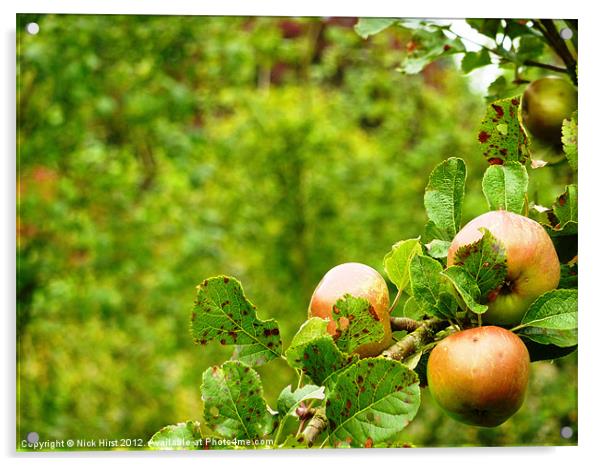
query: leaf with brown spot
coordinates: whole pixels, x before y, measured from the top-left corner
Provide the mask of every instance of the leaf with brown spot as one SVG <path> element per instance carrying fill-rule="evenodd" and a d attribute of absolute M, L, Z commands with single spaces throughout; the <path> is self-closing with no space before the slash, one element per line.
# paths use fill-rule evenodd
<path fill-rule="evenodd" d="M 252 439 L 260 438 L 273 431 L 275 418 L 270 411 L 263 397 L 263 389 L 258 373 L 240 361 L 228 361 L 220 366 L 207 369 L 203 375 L 201 390 L 204 406 L 204 419 L 214 418 L 214 430 L 225 438 Z"/>
<path fill-rule="evenodd" d="M 513 161 L 524 164 L 530 156 L 528 136 L 523 128 L 519 118 L 519 101 L 517 97 L 512 97 L 494 101 L 488 105 L 484 118 L 482 119 L 477 139 L 482 148 L 483 153 L 491 165 Z"/>
<path fill-rule="evenodd" d="M 578 171 L 578 115 L 576 110 L 569 119 L 564 120 L 562 127 L 562 138 L 563 149 L 570 166 L 574 171 Z"/>
<path fill-rule="evenodd" d="M 257 317 L 256 308 L 245 296 L 240 282 L 233 277 L 219 276 L 204 280 L 201 286 L 197 286 L 197 297 L 191 320 L 191 331 L 193 338 L 197 341 L 217 341 L 223 345 L 236 345 L 233 358 L 251 365 L 261 365 L 281 355 L 282 345 L 277 322 L 272 319 L 263 321 Z"/>
<path fill-rule="evenodd" d="M 333 320 L 337 325 L 340 334 L 335 341 L 337 347 L 344 353 L 351 353 L 357 348 L 365 344 L 379 342 L 384 338 L 384 329 L 382 325 L 374 325 L 374 321 L 380 321 L 373 306 L 364 298 L 357 298 L 347 294 L 337 301 L 335 305 L 340 312 L 337 314 L 333 314 Z M 369 329 L 367 333 L 362 330 Z"/>
<path fill-rule="evenodd" d="M 444 56 L 465 52 L 465 47 L 462 41 L 456 37 L 448 37 L 444 32 L 442 27 L 435 23 L 414 19 L 397 20 L 402 27 L 412 32 L 411 45 L 407 49 L 407 53 L 399 68 L 400 71 L 407 74 L 416 74 L 423 70 L 426 66 Z"/>
<path fill-rule="evenodd" d="M 331 430 L 328 437 L 329 444 L 334 445 L 338 442 L 347 442 L 353 447 L 360 447 L 372 442 L 377 443 L 388 439 L 399 433 L 416 415 L 420 402 L 419 377 L 404 365 L 396 361 L 382 358 L 371 358 L 360 360 L 340 373 L 334 386 L 327 394 L 326 414 L 331 423 Z M 356 382 L 360 375 L 366 382 L 360 387 Z"/>
<path fill-rule="evenodd" d="M 507 272 L 507 261 L 505 249 L 503 245 L 498 239 L 493 236 L 489 230 L 483 228 L 479 230 L 484 234 L 481 238 L 475 242 L 461 247 L 457 250 L 454 259 L 454 264 L 462 266 L 465 271 L 473 277 L 477 284 L 480 291 L 480 296 L 487 296 L 489 292 L 496 289 L 505 279 Z"/>
<path fill-rule="evenodd" d="M 200 423 L 196 421 L 187 421 L 174 425 L 170 425 L 163 428 L 152 436 L 148 443 L 149 450 L 197 450 L 202 448 L 203 444 L 203 437 Z"/>
<path fill-rule="evenodd" d="M 339 371 L 358 359 L 358 355 L 351 355 L 343 353 L 334 343 L 331 336 L 324 336 L 313 340 L 304 346 L 304 352 L 302 364 L 302 369 L 310 378 L 314 383 L 328 387 L 332 386 L 338 376 Z"/>
<path fill-rule="evenodd" d="M 573 184 L 566 186 L 565 191 L 557 199 L 552 208 L 555 215 L 558 220 L 558 224 L 563 228 L 568 222 L 578 222 L 578 198 L 577 185 Z"/>

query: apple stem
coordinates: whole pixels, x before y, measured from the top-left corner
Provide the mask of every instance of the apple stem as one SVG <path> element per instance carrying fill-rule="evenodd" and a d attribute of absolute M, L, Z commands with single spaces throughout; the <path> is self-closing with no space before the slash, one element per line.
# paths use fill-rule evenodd
<path fill-rule="evenodd" d="M 482 321 L 481 314 L 477 314 L 478 326 L 479 327 L 483 326 L 482 325 Z"/>

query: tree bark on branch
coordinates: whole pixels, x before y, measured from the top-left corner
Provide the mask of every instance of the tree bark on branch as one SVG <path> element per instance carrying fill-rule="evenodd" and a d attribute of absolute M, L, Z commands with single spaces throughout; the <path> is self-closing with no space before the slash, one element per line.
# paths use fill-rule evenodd
<path fill-rule="evenodd" d="M 314 414 L 301 434 L 298 438 L 299 440 L 303 441 L 310 447 L 313 445 L 316 439 L 320 434 L 321 432 L 325 430 L 328 425 L 328 421 L 326 415 L 324 407 L 320 407 L 315 410 Z"/>
<path fill-rule="evenodd" d="M 398 341 L 380 354 L 384 357 L 399 361 L 405 358 L 415 352 L 417 348 L 433 341 L 436 333 L 450 325 L 447 321 L 435 318 L 433 318 L 421 322 L 421 325 L 413 331 Z"/>

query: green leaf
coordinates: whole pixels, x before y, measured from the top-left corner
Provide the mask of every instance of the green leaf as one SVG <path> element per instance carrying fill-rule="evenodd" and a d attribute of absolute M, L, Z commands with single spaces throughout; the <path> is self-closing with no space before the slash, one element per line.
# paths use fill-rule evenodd
<path fill-rule="evenodd" d="M 512 39 L 523 36 L 531 36 L 536 37 L 539 42 L 543 43 L 542 39 L 534 33 L 534 30 L 527 25 L 528 20 L 524 19 L 509 19 L 507 18 L 503 20 L 506 22 L 506 26 L 504 32 Z"/>
<path fill-rule="evenodd" d="M 432 349 L 427 350 L 429 351 L 422 351 L 421 357 L 416 365 L 413 369 L 415 371 L 419 378 L 420 387 L 425 387 L 428 385 L 427 374 L 427 368 L 429 356 Z"/>
<path fill-rule="evenodd" d="M 578 116 L 576 110 L 569 119 L 564 120 L 562 127 L 562 139 L 563 149 L 570 166 L 574 171 L 578 171 Z"/>
<path fill-rule="evenodd" d="M 466 176 L 466 166 L 462 159 L 452 157 L 437 165 L 430 175 L 428 184 L 425 191 L 424 199 L 424 203 L 429 220 L 436 226 L 445 232 L 446 237 L 439 239 L 451 240 L 459 230 L 461 221 L 462 205 L 464 196 Z"/>
<path fill-rule="evenodd" d="M 357 447 L 368 445 L 388 439 L 403 430 L 416 415 L 420 402 L 420 393 L 418 375 L 399 362 L 382 358 L 368 358 L 359 361 L 342 373 L 333 389 L 328 395 L 326 403 L 326 414 L 330 424 L 329 443 L 335 447 L 340 443 L 348 443 L 352 446 Z"/>
<path fill-rule="evenodd" d="M 450 237 L 448 233 L 443 229 L 437 226 L 434 222 L 429 220 L 425 226 L 424 237 L 423 243 L 428 243 L 434 240 L 445 241 L 450 242 Z"/>
<path fill-rule="evenodd" d="M 521 95 L 528 84 L 517 84 L 511 81 L 509 81 L 502 75 L 495 79 L 488 88 L 488 95 L 486 96 L 486 100 L 489 104 L 498 100 L 519 95 Z"/>
<path fill-rule="evenodd" d="M 342 352 L 335 343 L 332 337 L 327 331 L 328 320 L 314 317 L 305 322 L 294 337 L 285 354 L 289 365 L 294 368 L 303 370 L 311 379 L 315 383 L 319 385 L 325 385 L 325 381 L 334 373 L 357 359 L 357 355 L 349 355 Z"/>
<path fill-rule="evenodd" d="M 489 206 L 489 210 L 497 210 L 501 209 L 521 214 L 523 212 L 528 186 L 528 175 L 525 166 L 517 162 L 508 162 L 504 165 L 493 165 L 489 166 L 484 175 L 482 182 L 482 187 Z"/>
<path fill-rule="evenodd" d="M 466 52 L 462 60 L 461 65 L 462 69 L 465 73 L 469 73 L 475 69 L 491 64 L 490 54 L 488 50 L 483 48 L 478 52 Z"/>
<path fill-rule="evenodd" d="M 548 211 L 547 214 L 550 224 L 544 226 L 549 235 L 553 238 L 571 236 L 578 234 L 578 198 L 577 185 L 572 184 L 565 187 L 565 191 L 557 198 L 552 207 L 552 211 Z"/>
<path fill-rule="evenodd" d="M 551 225 L 543 225 L 549 235 L 553 238 L 572 236 L 576 236 L 578 233 L 578 223 L 575 221 L 569 221 L 562 225 L 559 223 L 553 226 Z"/>
<path fill-rule="evenodd" d="M 438 261 L 427 256 L 415 255 L 410 263 L 410 279 L 412 294 L 417 304 L 429 315 L 437 315 L 436 307 L 439 299 L 439 294 L 441 282 L 440 274 L 444 268 Z"/>
<path fill-rule="evenodd" d="M 296 449 L 307 449 L 308 447 L 307 443 L 303 439 L 302 437 L 297 437 L 294 435 L 288 435 L 285 439 L 285 441 L 276 446 L 276 448 L 285 450 Z"/>
<path fill-rule="evenodd" d="M 374 35 L 384 30 L 396 22 L 398 20 L 395 18 L 360 18 L 354 27 L 355 32 L 364 39 L 366 39 L 370 36 Z"/>
<path fill-rule="evenodd" d="M 544 50 L 544 44 L 543 40 L 539 37 L 534 35 L 523 35 L 520 40 L 516 56 L 517 60 L 523 63 L 528 60 L 532 60 L 536 59 L 541 56 Z"/>
<path fill-rule="evenodd" d="M 560 281 L 558 285 L 558 289 L 563 289 L 578 288 L 578 268 L 577 264 L 572 265 L 568 264 L 561 264 L 561 268 Z"/>
<path fill-rule="evenodd" d="M 547 345 L 550 344 L 560 347 L 574 347 L 577 343 L 578 337 L 578 333 L 577 329 L 567 330 L 556 330 L 537 327 L 527 327 L 521 330 L 521 334 L 538 343 Z"/>
<path fill-rule="evenodd" d="M 442 259 L 447 257 L 449 248 L 452 242 L 448 241 L 445 241 L 437 239 L 433 239 L 432 241 L 425 245 L 428 253 L 432 257 L 438 259 Z"/>
<path fill-rule="evenodd" d="M 473 28 L 480 33 L 490 38 L 495 39 L 497 35 L 498 30 L 500 29 L 501 21 L 500 19 L 466 19 L 466 22 Z"/>
<path fill-rule="evenodd" d="M 281 355 L 282 347 L 278 325 L 276 321 L 272 319 L 264 321 L 258 319 L 256 315 L 256 308 L 245 296 L 240 282 L 234 278 L 225 276 L 219 276 L 206 280 L 197 287 L 198 291 L 197 298 L 191 317 L 191 332 L 195 343 L 204 344 L 211 341 L 218 341 L 223 345 L 237 345 L 233 357 L 251 365 L 261 365 Z"/>
<path fill-rule="evenodd" d="M 331 338 L 327 331 L 328 320 L 316 317 L 312 317 L 302 324 L 299 330 L 292 339 L 291 343 L 285 353 L 286 358 L 289 365 L 294 368 L 301 369 L 303 368 L 303 355 L 307 344 L 318 338 L 325 337 Z"/>
<path fill-rule="evenodd" d="M 521 334 L 541 344 L 551 344 L 562 347 L 569 347 L 577 344 L 577 324 L 578 296 L 576 288 L 568 290 L 553 290 L 542 295 L 531 305 L 522 320 L 520 327 Z"/>
<path fill-rule="evenodd" d="M 150 450 L 194 450 L 202 448 L 203 443 L 200 423 L 195 421 L 186 421 L 175 425 L 171 425 L 164 427 L 152 436 L 148 443 Z"/>
<path fill-rule="evenodd" d="M 443 56 L 464 52 L 465 48 L 461 40 L 458 37 L 450 38 L 445 34 L 441 28 L 429 27 L 422 27 L 413 30 L 411 41 L 407 45 L 408 52 L 405 58 L 400 65 L 399 70 L 407 74 L 416 74 L 422 71 L 427 65 Z M 401 25 L 406 25 L 402 21 Z"/>
<path fill-rule="evenodd" d="M 316 384 L 325 386 L 328 388 L 335 382 L 339 371 L 355 361 L 359 358 L 356 354 L 350 355 L 343 353 L 334 343 L 331 336 L 317 338 L 305 345 L 302 360 L 302 369 L 310 378 Z"/>
<path fill-rule="evenodd" d="M 282 390 L 277 401 L 277 406 L 279 417 L 282 419 L 288 416 L 296 416 L 296 410 L 303 401 L 314 399 L 321 400 L 325 398 L 324 387 L 320 387 L 315 385 L 306 385 L 294 391 L 291 390 L 291 385 L 289 385 Z"/>
<path fill-rule="evenodd" d="M 384 258 L 384 268 L 388 277 L 396 286 L 401 293 L 409 283 L 409 267 L 411 259 L 417 254 L 422 254 L 422 248 L 419 239 L 407 239 L 399 242 L 393 245 L 392 249 Z"/>
<path fill-rule="evenodd" d="M 453 294 L 449 291 L 444 290 L 439 293 L 438 301 L 436 308 L 438 312 L 434 317 L 439 317 L 445 319 L 453 319 L 457 313 L 458 303 L 456 299 Z"/>
<path fill-rule="evenodd" d="M 578 200 L 577 185 L 573 184 L 566 186 L 564 193 L 559 196 L 553 205 L 552 209 L 557 220 L 557 224 L 562 228 L 569 222 L 578 222 Z"/>
<path fill-rule="evenodd" d="M 203 373 L 201 391 L 204 404 L 204 419 L 208 427 L 227 438 L 248 439 L 255 439 L 260 438 L 271 432 L 273 428 L 273 416 L 270 412 L 263 397 L 263 390 L 259 375 L 250 367 L 239 361 L 228 361 L 220 366 L 212 366 Z"/>
<path fill-rule="evenodd" d="M 533 362 L 545 360 L 551 360 L 566 356 L 571 353 L 577 350 L 577 346 L 561 347 L 550 344 L 540 344 L 524 336 L 519 335 L 527 348 L 529 352 L 530 361 Z"/>
<path fill-rule="evenodd" d="M 423 354 L 423 350 L 419 350 L 412 353 L 401 360 L 400 362 L 404 365 L 410 369 L 414 370 L 417 366 Z"/>
<path fill-rule="evenodd" d="M 404 304 L 403 311 L 403 316 L 406 317 L 411 318 L 415 320 L 422 320 L 426 315 L 426 314 L 422 307 L 421 307 L 413 296 L 410 296 Z"/>
<path fill-rule="evenodd" d="M 402 28 L 410 30 L 422 30 L 428 32 L 434 32 L 449 29 L 450 24 L 435 22 L 426 19 L 406 18 L 401 18 L 397 21 Z"/>
<path fill-rule="evenodd" d="M 333 308 L 332 313 L 333 320 L 337 325 L 337 332 L 338 336 L 335 340 L 336 346 L 345 353 L 351 353 L 359 347 L 366 344 L 380 342 L 385 336 L 383 325 L 376 325 L 380 320 L 374 308 L 366 298 L 359 298 L 346 294 L 344 297 L 338 300 Z"/>
<path fill-rule="evenodd" d="M 475 279 L 461 266 L 454 265 L 441 272 L 451 283 L 458 294 L 468 309 L 477 314 L 481 314 L 487 311 L 488 307 L 479 303 L 481 296 L 479 287 Z"/>
<path fill-rule="evenodd" d="M 502 243 L 493 236 L 489 230 L 482 228 L 479 230 L 484 234 L 481 238 L 473 243 L 460 247 L 456 252 L 454 259 L 454 264 L 462 266 L 475 280 L 483 297 L 503 283 L 507 274 L 507 262 L 505 249 Z"/>
<path fill-rule="evenodd" d="M 481 123 L 478 135 L 478 140 L 481 145 L 484 155 L 490 164 L 500 164 L 513 161 L 525 163 L 529 157 L 529 143 L 528 138 L 519 120 L 519 96 L 495 101 L 487 105 L 486 113 Z"/>

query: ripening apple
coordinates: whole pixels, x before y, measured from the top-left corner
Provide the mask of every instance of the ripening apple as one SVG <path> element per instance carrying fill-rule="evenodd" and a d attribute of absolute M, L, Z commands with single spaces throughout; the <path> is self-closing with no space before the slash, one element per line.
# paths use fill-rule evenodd
<path fill-rule="evenodd" d="M 570 117 L 573 111 L 577 109 L 577 90 L 568 80 L 558 77 L 550 76 L 533 81 L 526 89 L 523 95 L 521 106 L 522 120 L 527 129 L 536 137 L 551 144 L 559 144 L 561 140 L 561 131 L 563 120 Z"/>
<path fill-rule="evenodd" d="M 346 263 L 335 266 L 327 272 L 317 286 L 312 296 L 308 311 L 308 317 L 318 317 L 329 320 L 327 331 L 335 338 L 337 337 L 337 324 L 332 319 L 333 305 L 347 293 L 355 297 L 367 299 L 373 308 L 376 318 L 375 325 L 383 325 L 384 337 L 378 342 L 362 344 L 353 351 L 362 358 L 378 355 L 392 344 L 392 337 L 389 316 L 389 295 L 386 282 L 378 272 L 369 266 L 359 263 Z M 339 325 L 344 325 L 344 318 L 339 319 Z"/>
<path fill-rule="evenodd" d="M 508 326 L 518 324 L 534 300 L 545 292 L 555 289 L 558 285 L 560 277 L 560 263 L 552 241 L 542 226 L 532 219 L 507 211 L 491 211 L 477 217 L 464 226 L 454 238 L 448 251 L 447 266 L 456 264 L 456 253 L 460 247 L 473 243 L 482 237 L 481 227 L 487 229 L 504 245 L 507 262 L 507 272 L 504 282 L 497 288 L 484 297 L 484 303 L 488 305 L 488 310 L 482 315 L 485 323 Z"/>
<path fill-rule="evenodd" d="M 519 409 L 524 401 L 529 375 L 529 353 L 521 339 L 513 333 L 500 327 L 486 326 L 466 330 L 450 335 L 438 343 L 431 353 L 427 365 L 427 377 L 429 389 L 437 404 L 451 417 L 466 424 L 484 427 L 494 427 L 503 423 Z"/>

